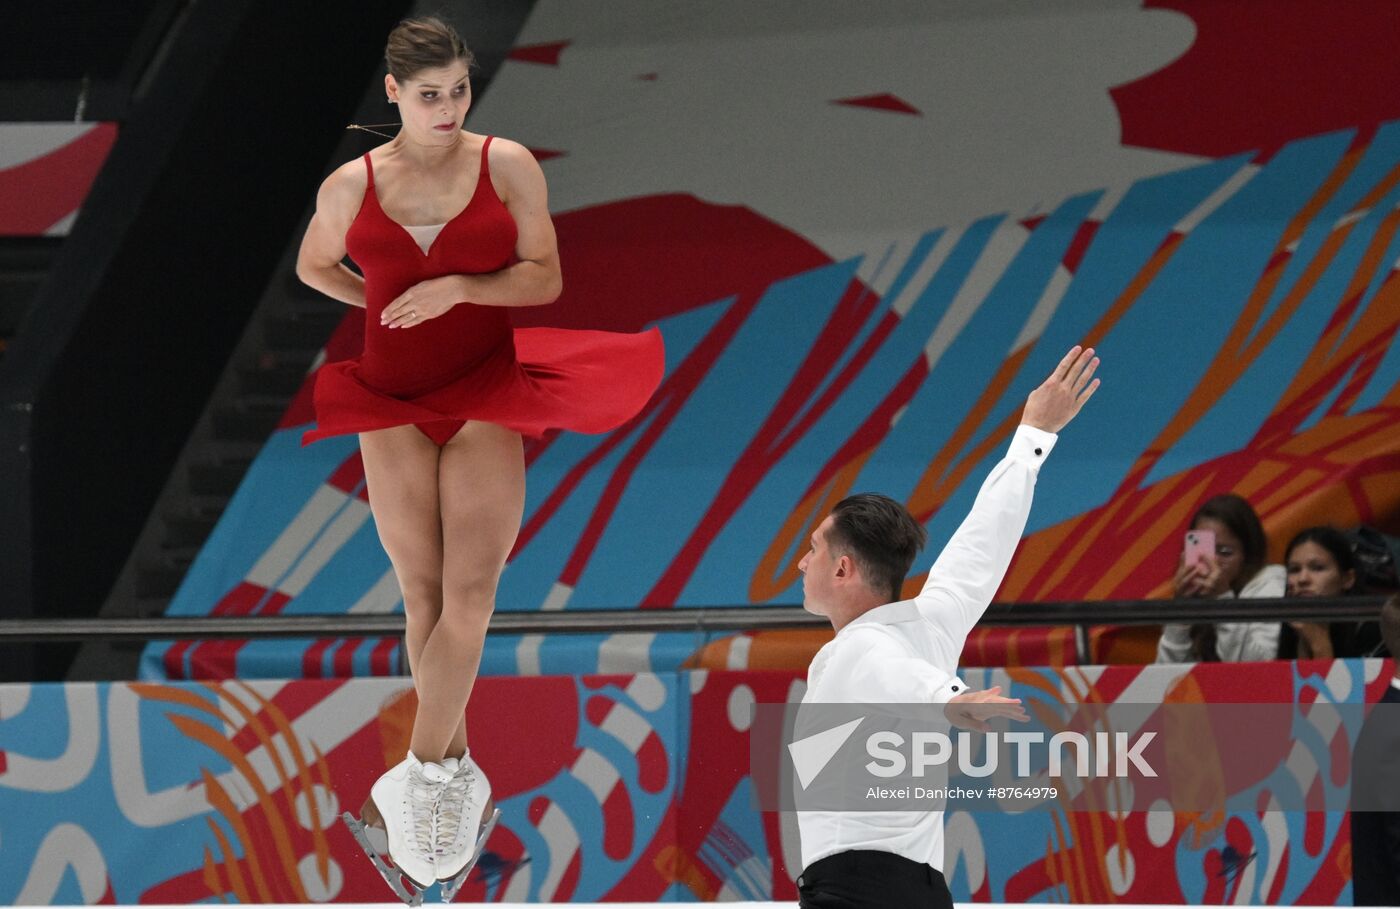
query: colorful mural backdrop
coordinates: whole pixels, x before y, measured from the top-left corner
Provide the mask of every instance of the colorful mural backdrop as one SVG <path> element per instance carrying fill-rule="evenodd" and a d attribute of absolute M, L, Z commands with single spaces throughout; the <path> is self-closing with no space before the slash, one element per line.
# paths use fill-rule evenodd
<path fill-rule="evenodd" d="M 336 818 L 343 809 L 357 812 L 374 779 L 406 750 L 415 699 L 407 679 L 0 685 L 0 904 L 382 902 L 391 895 Z M 463 898 L 468 901 L 593 901 L 794 900 L 799 847 L 794 814 L 758 813 L 752 800 L 748 741 L 752 704 L 797 701 L 805 690 L 802 672 L 699 672 L 481 680 L 468 708 L 470 745 L 491 780 L 503 817 Z M 957 901 L 1329 905 L 1350 903 L 1349 827 L 1344 813 L 1115 811 L 1110 803 L 1101 812 L 1035 811 L 1012 815 L 952 810 L 947 817 L 945 872 Z M 1393 663 L 1372 661 L 969 671 L 970 685 L 1004 685 L 1030 707 L 1114 703 L 1374 703 L 1393 672 Z M 1299 744 L 1259 790 L 1260 809 L 1269 804 L 1269 786 L 1343 789 L 1349 774 L 1347 736 L 1298 712 L 1289 736 Z"/>
<path fill-rule="evenodd" d="M 999 596 L 1015 600 L 1145 597 L 1164 593 L 1190 512 L 1209 495 L 1233 489 L 1254 502 L 1275 542 L 1311 523 L 1400 527 L 1400 343 L 1400 128 L 1394 55 L 1374 38 L 1398 16 L 1393 7 L 1361 3 L 1327 22 L 1341 32 L 1309 67 L 1390 81 L 1306 80 L 1290 67 L 1263 110 L 1245 83 L 1282 67 L 1287 41 L 1304 41 L 1318 3 L 1270 5 L 1268 39 L 1254 34 L 1262 4 L 1114 3 L 1042 11 L 1035 17 L 945 4 L 804 6 L 801 28 L 778 6 L 617 3 L 601 18 L 567 3 L 543 1 L 467 125 L 529 143 L 549 177 L 566 279 L 560 302 L 521 314 L 522 323 L 626 329 L 660 325 L 670 357 L 664 385 L 638 419 L 607 437 L 553 436 L 530 446 L 527 520 L 499 593 L 501 610 L 797 603 L 800 544 L 834 501 L 853 490 L 878 490 L 905 500 L 938 545 L 955 527 L 1008 439 L 1025 396 L 1074 342 L 1102 349 L 1104 387 L 1046 464 L 1023 547 Z M 171 606 L 172 615 L 382 612 L 402 607 L 373 526 L 353 438 L 297 446 L 310 413 L 308 377 Z M 146 653 L 150 678 L 390 673 L 392 641 L 161 644 Z M 495 673 L 674 670 L 711 642 L 685 634 L 644 639 L 490 640 L 483 669 Z M 967 657 L 982 664 L 1074 662 L 1065 631 L 976 632 Z M 331 360 L 357 350 L 362 326 L 353 311 L 326 347 Z"/>
<path fill-rule="evenodd" d="M 117 123 L 0 123 L 0 197 L 6 201 L 0 208 L 0 236 L 61 236 L 69 233 L 81 205 L 116 139 Z"/>

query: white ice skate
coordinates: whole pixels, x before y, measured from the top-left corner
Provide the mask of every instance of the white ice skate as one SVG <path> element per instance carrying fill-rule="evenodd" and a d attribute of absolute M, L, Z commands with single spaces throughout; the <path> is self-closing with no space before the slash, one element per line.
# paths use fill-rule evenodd
<path fill-rule="evenodd" d="M 449 759 L 443 763 L 453 776 L 442 786 L 438 809 L 435 843 L 435 854 L 438 878 L 442 883 L 440 894 L 443 902 L 451 902 L 475 866 L 500 816 L 492 798 L 490 783 L 467 753 L 458 761 Z"/>
<path fill-rule="evenodd" d="M 422 893 L 438 877 L 434 849 L 435 822 L 434 813 L 443 787 L 452 775 L 439 765 L 421 763 L 410 753 L 403 762 L 388 771 L 377 780 L 361 810 L 361 818 L 357 821 L 348 811 L 342 815 L 342 820 L 390 887 L 405 904 L 416 908 L 422 904 Z M 382 831 L 384 849 L 371 841 L 371 834 Z"/>

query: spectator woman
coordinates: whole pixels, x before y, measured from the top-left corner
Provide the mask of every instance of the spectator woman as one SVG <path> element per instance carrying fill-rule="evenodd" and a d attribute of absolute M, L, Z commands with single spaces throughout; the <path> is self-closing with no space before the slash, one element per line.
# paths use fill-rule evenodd
<path fill-rule="evenodd" d="M 1259 598 L 1282 597 L 1286 591 L 1284 566 L 1267 564 L 1267 541 L 1260 519 L 1246 500 L 1231 493 L 1210 498 L 1194 515 L 1189 528 L 1214 533 L 1215 553 L 1188 563 L 1184 553 L 1173 581 L 1176 598 Z M 1269 660 L 1277 657 L 1280 631 L 1278 622 L 1242 622 L 1228 623 L 1167 624 L 1158 643 L 1157 663 L 1225 661 L 1230 662 Z"/>
<path fill-rule="evenodd" d="M 1317 526 L 1303 530 L 1289 542 L 1285 557 L 1288 597 L 1332 598 L 1355 592 L 1357 580 L 1355 559 L 1349 540 L 1340 530 L 1327 526 Z M 1374 623 L 1328 622 L 1289 622 L 1281 631 L 1279 657 L 1286 659 L 1326 659 L 1369 655 L 1379 641 L 1379 631 Z"/>

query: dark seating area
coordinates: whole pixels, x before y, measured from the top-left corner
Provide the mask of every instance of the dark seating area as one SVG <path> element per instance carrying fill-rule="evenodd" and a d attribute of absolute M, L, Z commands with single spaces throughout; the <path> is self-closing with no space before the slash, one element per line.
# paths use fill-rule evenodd
<path fill-rule="evenodd" d="M 131 0 L 117 4 L 100 0 L 62 0 L 55 2 L 8 4 L 4 14 L 4 29 L 0 33 L 0 122 L 78 120 L 119 120 L 125 115 L 131 96 L 167 32 L 187 3 L 176 0 Z"/>
<path fill-rule="evenodd" d="M 0 45 L 0 176 L 24 201 L 26 217 L 0 221 L 0 475 L 13 479 L 0 496 L 0 523 L 10 534 L 0 566 L 1 614 L 14 617 L 95 615 L 116 583 L 139 537 L 216 386 L 365 89 L 365 65 L 379 54 L 385 32 L 406 10 L 402 0 L 366 5 L 356 27 L 326 40 L 326 9 L 264 0 L 223 0 L 215 5 L 163 0 L 109 4 L 84 1 L 6 10 Z M 72 659 L 71 649 L 38 647 L 0 655 L 0 672 L 15 678 L 61 676 Z M 93 472 L 69 414 L 74 401 L 83 401 L 83 434 L 101 438 L 109 464 L 121 464 L 120 475 Z M 230 483 L 229 473 L 251 454 L 221 450 L 206 457 L 217 469 L 195 471 L 194 493 Z M 257 110 L 261 129 L 243 142 L 229 142 L 230 112 Z M 270 93 L 249 74 L 275 71 L 307 91 Z M 201 230 L 191 230 L 191 199 L 199 200 Z M 84 553 L 84 571 L 73 572 L 68 553 Z M 289 145 L 282 139 L 296 129 L 306 140 Z"/>
<path fill-rule="evenodd" d="M 29 310 L 62 242 L 60 237 L 0 237 L 0 356 L 3 356 Z"/>
<path fill-rule="evenodd" d="M 122 121 L 129 112 L 132 98 L 163 40 L 187 3 L 178 0 L 136 0 L 116 4 L 101 0 L 63 0 L 7 5 L 0 35 L 0 128 L 7 124 L 58 123 L 87 124 Z M 6 355 L 26 319 L 67 235 L 70 222 L 48 236 L 19 235 L 13 230 L 0 227 L 0 358 Z M 28 161 L 23 154 L 18 162 L 6 158 L 0 168 L 18 166 Z"/>

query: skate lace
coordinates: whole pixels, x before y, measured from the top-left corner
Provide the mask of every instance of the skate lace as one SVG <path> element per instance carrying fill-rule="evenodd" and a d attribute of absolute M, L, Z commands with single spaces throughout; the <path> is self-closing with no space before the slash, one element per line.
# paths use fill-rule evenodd
<path fill-rule="evenodd" d="M 428 854 L 434 851 L 435 830 L 434 825 L 434 809 L 440 799 L 440 785 L 428 780 L 419 770 L 415 769 L 409 772 L 407 788 L 412 814 L 411 829 L 414 847 L 421 854 Z"/>
<path fill-rule="evenodd" d="M 451 779 L 443 783 L 438 810 L 439 825 L 437 831 L 436 845 L 438 854 L 452 851 L 457 838 L 464 833 L 462 823 L 466 805 L 475 781 L 474 771 L 470 764 L 466 764 L 455 773 Z"/>

